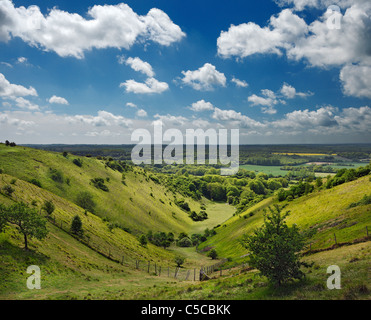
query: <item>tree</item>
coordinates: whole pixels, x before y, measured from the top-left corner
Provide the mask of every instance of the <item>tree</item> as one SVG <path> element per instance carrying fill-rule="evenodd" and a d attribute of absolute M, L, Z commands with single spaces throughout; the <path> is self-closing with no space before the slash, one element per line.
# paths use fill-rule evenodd
<path fill-rule="evenodd" d="M 76 235 L 81 236 L 83 234 L 82 223 L 81 218 L 77 215 L 75 215 L 72 221 L 71 226 L 71 232 Z"/>
<path fill-rule="evenodd" d="M 0 210 L 0 214 L 2 217 L 0 220 L 6 221 L 7 223 L 15 225 L 20 233 L 23 234 L 24 238 L 25 249 L 28 250 L 28 239 L 34 237 L 40 240 L 42 240 L 47 236 L 48 232 L 46 226 L 46 220 L 40 216 L 35 208 L 29 208 L 26 204 L 22 203 L 17 203 L 5 209 Z"/>
<path fill-rule="evenodd" d="M 218 255 L 215 249 L 211 249 L 208 253 L 207 256 L 214 260 L 215 259 L 217 259 Z"/>
<path fill-rule="evenodd" d="M 147 237 L 146 236 L 142 234 L 139 238 L 139 241 L 142 246 L 146 246 L 148 242 L 147 239 Z"/>
<path fill-rule="evenodd" d="M 46 200 L 43 205 L 42 208 L 49 216 L 54 212 L 55 208 L 55 207 L 54 203 L 50 200 Z"/>
<path fill-rule="evenodd" d="M 245 236 L 241 243 L 250 251 L 250 265 L 257 269 L 273 283 L 279 286 L 286 281 L 293 279 L 299 279 L 303 278 L 304 274 L 299 268 L 304 264 L 299 261 L 299 257 L 297 254 L 304 247 L 304 239 L 296 225 L 289 228 L 284 220 L 290 213 L 281 214 L 280 206 L 275 205 L 273 209 L 269 207 L 271 214 L 264 217 L 264 225 L 260 228 L 255 230 L 253 234 L 249 236 Z"/>
<path fill-rule="evenodd" d="M 93 197 L 89 192 L 85 191 L 78 193 L 76 200 L 76 204 L 86 210 L 92 212 L 90 213 L 94 213 L 95 207 L 96 205 L 93 199 Z"/>
<path fill-rule="evenodd" d="M 164 232 L 156 232 L 153 236 L 153 244 L 155 244 L 157 246 L 162 247 L 165 249 L 171 245 L 171 243 L 169 239 L 167 234 Z"/>
<path fill-rule="evenodd" d="M 177 266 L 178 267 L 180 268 L 184 263 L 185 262 L 185 258 L 184 258 L 180 256 L 176 256 L 174 260 Z"/>
<path fill-rule="evenodd" d="M 320 177 L 318 177 L 315 182 L 318 189 L 319 188 L 323 185 L 323 183 L 322 178 Z"/>

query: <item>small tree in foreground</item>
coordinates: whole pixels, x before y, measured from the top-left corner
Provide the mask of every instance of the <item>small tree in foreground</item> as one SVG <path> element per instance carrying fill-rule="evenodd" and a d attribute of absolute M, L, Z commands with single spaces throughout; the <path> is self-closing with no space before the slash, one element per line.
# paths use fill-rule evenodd
<path fill-rule="evenodd" d="M 289 228 L 284 220 L 289 214 L 289 212 L 281 215 L 281 210 L 278 205 L 275 205 L 274 210 L 269 207 L 271 214 L 265 216 L 264 225 L 260 228 L 255 230 L 253 234 L 249 236 L 245 236 L 241 243 L 250 251 L 249 261 L 251 266 L 259 270 L 263 275 L 267 277 L 269 281 L 279 286 L 286 281 L 293 279 L 300 279 L 304 277 L 304 273 L 299 268 L 304 264 L 299 261 L 299 253 L 302 249 L 304 245 L 304 239 L 296 225 Z"/>
<path fill-rule="evenodd" d="M 17 203 L 7 208 L 2 206 L 0 210 L 0 225 L 2 220 L 10 224 L 15 225 L 20 233 L 23 234 L 25 247 L 26 251 L 28 248 L 28 239 L 34 237 L 42 241 L 47 236 L 48 232 L 46 226 L 46 220 L 40 216 L 35 208 L 29 208 L 26 204 L 22 203 Z"/>
<path fill-rule="evenodd" d="M 79 236 L 81 236 L 83 234 L 82 223 L 81 218 L 77 215 L 75 215 L 72 221 L 71 226 L 71 232 L 76 235 Z"/>

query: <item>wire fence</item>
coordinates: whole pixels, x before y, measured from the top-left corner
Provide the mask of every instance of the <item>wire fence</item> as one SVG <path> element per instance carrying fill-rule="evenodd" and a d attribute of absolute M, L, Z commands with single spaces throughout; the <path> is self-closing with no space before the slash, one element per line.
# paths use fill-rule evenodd
<path fill-rule="evenodd" d="M 95 234 L 87 229 L 84 229 L 83 235 L 79 236 L 73 234 L 70 229 L 70 225 L 64 221 L 55 218 L 57 217 L 53 216 L 48 218 L 49 221 L 57 227 L 75 238 L 94 251 L 107 258 L 131 269 L 148 273 L 148 275 L 172 278 L 177 280 L 186 281 L 200 281 L 205 279 L 214 273 L 223 274 L 222 265 L 226 263 L 228 259 L 223 259 L 219 260 L 213 264 L 191 269 L 168 264 L 168 265 L 151 260 L 144 260 L 139 257 L 137 258 L 134 256 L 124 252 L 109 243 L 104 241 Z M 99 239 L 99 245 L 97 245 Z"/>

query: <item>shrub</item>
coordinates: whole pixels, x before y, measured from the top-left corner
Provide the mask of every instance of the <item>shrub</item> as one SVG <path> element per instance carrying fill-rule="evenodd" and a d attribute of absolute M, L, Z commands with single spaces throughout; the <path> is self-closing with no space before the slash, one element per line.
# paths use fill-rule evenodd
<path fill-rule="evenodd" d="M 177 242 L 179 243 L 177 243 L 179 247 L 192 247 L 193 243 L 192 243 L 191 239 L 187 238 L 189 237 L 186 237 L 182 238 L 182 239 Z"/>
<path fill-rule="evenodd" d="M 84 209 L 90 211 L 91 213 L 95 213 L 94 212 L 96 205 L 93 199 L 93 197 L 89 192 L 85 191 L 83 191 L 78 194 L 76 198 L 76 204 Z"/>
<path fill-rule="evenodd" d="M 42 209 L 46 212 L 47 212 L 48 215 L 50 215 L 54 212 L 55 208 L 55 207 L 54 203 L 50 200 L 46 200 L 48 201 L 45 201 L 43 207 L 42 205 Z"/>
<path fill-rule="evenodd" d="M 218 255 L 215 249 L 211 249 L 208 253 L 207 256 L 214 260 L 215 259 L 217 259 Z"/>
<path fill-rule="evenodd" d="M 49 171 L 50 176 L 52 180 L 58 183 L 62 183 L 64 182 L 64 178 L 63 173 L 59 170 L 50 168 Z"/>
<path fill-rule="evenodd" d="M 185 262 L 185 258 L 180 256 L 176 256 L 174 260 L 174 261 L 176 264 L 176 266 L 180 268 L 184 263 Z"/>
<path fill-rule="evenodd" d="M 9 196 L 12 196 L 12 194 L 15 190 L 9 185 L 5 185 L 2 189 L 5 194 Z"/>
<path fill-rule="evenodd" d="M 95 179 L 91 179 L 91 181 L 93 184 L 97 189 L 101 189 L 103 191 L 108 192 L 109 190 L 107 186 L 105 184 L 105 180 L 102 178 L 93 178 Z"/>
<path fill-rule="evenodd" d="M 145 235 L 141 235 L 139 238 L 139 241 L 142 246 L 146 246 L 148 241 L 147 240 L 147 239 Z"/>
<path fill-rule="evenodd" d="M 41 182 L 38 180 L 34 178 L 29 181 L 29 182 L 41 188 L 42 188 Z"/>
<path fill-rule="evenodd" d="M 76 166 L 81 167 L 82 167 L 83 163 L 81 159 L 77 158 L 79 159 L 74 159 L 73 162 Z"/>

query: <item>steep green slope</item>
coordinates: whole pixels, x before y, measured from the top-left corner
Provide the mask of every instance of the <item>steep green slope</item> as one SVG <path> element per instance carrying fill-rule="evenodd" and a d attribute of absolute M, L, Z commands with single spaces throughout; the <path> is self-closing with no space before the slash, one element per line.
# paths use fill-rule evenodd
<path fill-rule="evenodd" d="M 357 180 L 337 186 L 328 190 L 320 190 L 306 196 L 303 196 L 290 202 L 283 202 L 279 205 L 285 205 L 284 211 L 290 211 L 291 213 L 287 220 L 289 225 L 295 223 L 307 234 L 308 244 L 311 243 L 312 250 L 327 248 L 333 245 L 335 241 L 334 234 L 335 232 L 337 243 L 349 242 L 366 236 L 366 225 L 371 231 L 371 205 L 363 205 L 352 208 L 348 207 L 353 203 L 362 199 L 364 195 L 369 195 L 371 188 L 370 175 Z M 255 228 L 260 227 L 263 223 L 265 209 L 269 206 L 278 202 L 276 197 L 271 197 L 259 203 L 245 212 L 241 214 L 234 216 L 221 226 L 216 229 L 217 234 L 209 239 L 201 245 L 201 249 L 210 246 L 215 247 L 220 257 L 232 258 L 236 261 L 242 261 L 247 252 L 240 243 L 241 237 L 245 234 L 251 233 Z"/>
<path fill-rule="evenodd" d="M 40 209 L 46 200 L 51 200 L 55 206 L 55 211 L 53 212 L 49 221 L 61 229 L 68 233 L 73 218 L 76 214 L 82 219 L 84 234 L 80 241 L 97 251 L 116 260 L 121 261 L 123 255 L 126 261 L 130 260 L 131 262 L 136 259 L 143 259 L 157 262 L 164 261 L 173 261 L 174 255 L 167 251 L 153 245 L 149 244 L 145 247 L 141 246 L 135 236 L 126 232 L 119 228 L 114 228 L 110 231 L 109 223 L 104 222 L 101 218 L 84 210 L 76 205 L 46 190 L 40 188 L 32 184 L 19 179 L 14 182 L 14 177 L 4 174 L 0 174 L 0 189 L 6 185 L 11 185 L 14 191 L 10 198 L 1 194 L 0 203 L 10 204 L 16 202 L 22 201 L 33 207 L 37 208 L 42 215 L 47 215 Z M 44 242 L 38 242 L 37 247 Z"/>
<path fill-rule="evenodd" d="M 72 202 L 76 203 L 77 194 L 82 191 L 86 191 L 92 194 L 97 206 L 95 213 L 100 216 L 118 224 L 123 228 L 128 228 L 136 233 L 151 230 L 179 233 L 189 231 L 194 223 L 189 217 L 188 214 L 175 205 L 174 200 L 178 195 L 171 192 L 167 192 L 165 188 L 151 180 L 148 175 L 143 169 L 136 167 L 131 171 L 125 172 L 125 184 L 122 183 L 122 174 L 108 167 L 104 161 L 93 158 L 83 158 L 82 168 L 75 165 L 72 160 L 79 158 L 72 155 L 65 157 L 59 153 L 49 152 L 18 146 L 13 148 L 0 144 L 0 167 L 5 173 L 26 181 L 37 179 L 41 184 L 43 188 L 55 194 Z M 104 191 L 95 187 L 91 179 L 102 178 L 109 191 Z M 52 180 L 52 170 L 57 170 L 62 177 L 63 183 Z M 200 204 L 187 198 L 192 210 L 200 211 Z"/>

